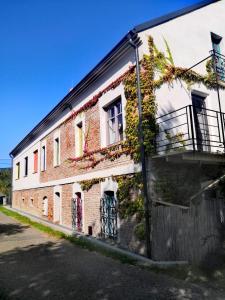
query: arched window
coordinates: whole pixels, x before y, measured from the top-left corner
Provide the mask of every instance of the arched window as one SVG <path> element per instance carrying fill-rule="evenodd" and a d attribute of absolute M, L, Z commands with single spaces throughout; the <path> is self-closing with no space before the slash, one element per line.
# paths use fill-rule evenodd
<path fill-rule="evenodd" d="M 49 198 L 45 197 L 43 199 L 43 214 L 44 216 L 48 216 L 48 199 Z"/>
<path fill-rule="evenodd" d="M 53 218 L 55 223 L 59 223 L 60 225 L 61 221 L 61 196 L 60 192 L 55 192 L 54 199 L 54 212 L 53 217 L 55 218 Z"/>

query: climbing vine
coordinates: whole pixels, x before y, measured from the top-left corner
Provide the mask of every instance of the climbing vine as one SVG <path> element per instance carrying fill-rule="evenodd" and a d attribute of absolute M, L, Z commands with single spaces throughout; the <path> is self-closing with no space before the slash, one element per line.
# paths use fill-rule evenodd
<path fill-rule="evenodd" d="M 95 179 L 81 181 L 79 182 L 81 187 L 82 191 L 89 191 L 92 187 L 93 185 L 98 184 L 101 182 L 105 181 L 105 178 L 93 178 Z"/>
<path fill-rule="evenodd" d="M 171 51 L 166 40 L 164 40 L 166 52 L 159 51 L 154 43 L 153 38 L 149 37 L 148 43 L 149 51 L 149 55 L 144 55 L 140 63 L 141 67 L 140 77 L 141 81 L 143 132 L 145 150 L 147 155 L 151 155 L 155 150 L 155 141 L 158 131 L 156 119 L 157 106 L 156 101 L 156 90 L 161 88 L 165 83 L 170 85 L 175 81 L 182 81 L 189 87 L 194 84 L 202 84 L 211 89 L 217 89 L 217 81 L 213 66 L 213 60 L 209 59 L 206 63 L 206 75 L 200 74 L 191 69 L 175 66 Z M 102 91 L 101 91 L 77 111 L 72 112 L 71 116 L 66 121 L 73 118 L 83 111 L 87 110 L 96 104 L 101 96 L 108 91 L 123 83 L 124 87 L 125 95 L 127 101 L 125 110 L 126 126 L 125 132 L 126 140 L 116 145 L 92 151 L 85 150 L 84 156 L 77 158 L 70 158 L 70 161 L 76 165 L 80 164 L 83 169 L 93 168 L 105 160 L 113 160 L 117 159 L 123 155 L 128 155 L 136 162 L 140 162 L 140 145 L 138 137 L 138 126 L 139 120 L 138 116 L 136 78 L 135 67 L 131 68 Z M 140 191 L 142 190 L 141 177 L 141 173 L 133 175 L 125 175 L 114 178 L 118 184 L 117 196 L 119 203 L 119 210 L 122 217 L 127 217 L 136 214 L 141 225 L 143 214 L 143 200 Z M 184 148 L 183 136 L 182 132 L 173 137 L 168 132 L 166 137 L 170 140 L 176 140 Z M 100 179 L 94 179 L 90 181 L 81 182 L 82 189 L 89 190 L 93 184 L 98 183 Z M 221 90 L 224 87 L 220 85 Z"/>

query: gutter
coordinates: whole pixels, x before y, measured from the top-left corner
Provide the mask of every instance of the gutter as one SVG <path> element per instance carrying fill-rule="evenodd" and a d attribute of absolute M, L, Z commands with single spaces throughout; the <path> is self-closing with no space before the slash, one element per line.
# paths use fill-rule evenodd
<path fill-rule="evenodd" d="M 55 118 L 61 114 L 75 99 L 74 98 L 78 96 L 86 89 L 95 81 L 103 75 L 108 69 L 111 66 L 116 62 L 128 51 L 132 48 L 129 42 L 130 35 L 136 34 L 135 30 L 130 30 L 120 41 L 100 62 L 79 82 L 59 103 L 38 123 L 22 140 L 10 153 L 10 157 L 14 157 L 21 151 L 22 151 L 27 144 L 32 142 L 42 131 L 47 126 L 53 123 Z"/>

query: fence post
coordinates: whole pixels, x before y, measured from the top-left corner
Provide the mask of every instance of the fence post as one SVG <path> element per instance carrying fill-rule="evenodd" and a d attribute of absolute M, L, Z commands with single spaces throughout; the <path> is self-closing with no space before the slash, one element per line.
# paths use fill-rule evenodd
<path fill-rule="evenodd" d="M 192 105 L 189 105 L 190 120 L 191 126 L 191 135 L 192 141 L 193 149 L 195 152 L 195 148 L 194 133 L 193 118 L 192 111 Z M 187 117 L 188 119 L 188 116 Z"/>

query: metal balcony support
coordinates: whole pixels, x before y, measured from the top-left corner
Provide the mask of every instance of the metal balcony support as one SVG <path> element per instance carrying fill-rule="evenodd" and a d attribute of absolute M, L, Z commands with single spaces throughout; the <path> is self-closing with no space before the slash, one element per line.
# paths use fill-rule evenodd
<path fill-rule="evenodd" d="M 189 112 L 190 116 L 191 130 L 192 143 L 193 147 L 193 151 L 195 151 L 195 147 L 194 136 L 194 132 L 193 121 L 192 108 L 190 104 L 189 106 Z"/>

